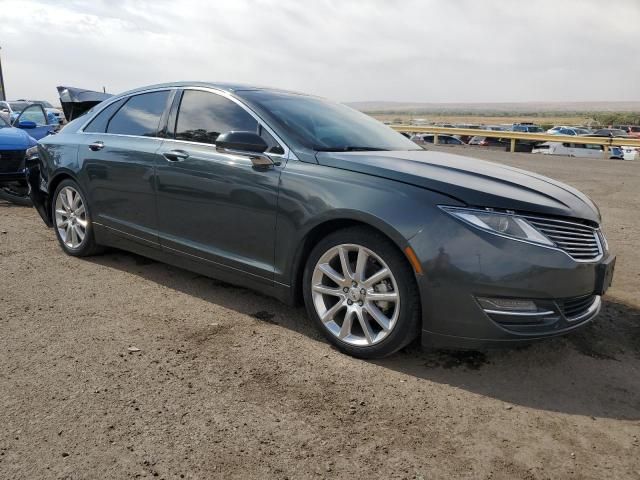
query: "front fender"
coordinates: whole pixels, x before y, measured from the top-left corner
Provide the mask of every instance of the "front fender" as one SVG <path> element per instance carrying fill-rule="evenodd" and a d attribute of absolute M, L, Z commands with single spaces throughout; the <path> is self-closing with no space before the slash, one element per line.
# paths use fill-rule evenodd
<path fill-rule="evenodd" d="M 277 225 L 274 264 L 275 282 L 290 286 L 295 283 L 300 268 L 305 262 L 304 254 L 309 245 L 308 238 L 324 224 L 357 223 L 367 225 L 386 235 L 402 250 L 409 245 L 409 240 L 419 232 L 432 216 L 442 214 L 436 207 L 440 203 L 452 204 L 452 199 L 432 191 L 408 184 L 361 173 L 314 164 L 290 161 L 282 173 L 278 202 Z"/>

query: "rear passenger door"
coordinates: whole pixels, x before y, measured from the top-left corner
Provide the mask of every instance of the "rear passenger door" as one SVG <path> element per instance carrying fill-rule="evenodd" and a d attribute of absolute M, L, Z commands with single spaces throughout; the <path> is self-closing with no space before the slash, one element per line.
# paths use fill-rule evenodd
<path fill-rule="evenodd" d="M 236 101 L 221 94 L 203 90 L 186 89 L 176 101 L 178 115 L 169 117 L 167 138 L 162 147 L 163 158 L 159 161 L 157 172 L 159 233 L 162 246 L 170 251 L 210 261 L 212 266 L 222 266 L 249 273 L 257 277 L 272 280 L 274 271 L 274 251 L 276 216 L 279 177 L 286 158 L 283 148 L 260 122 Z M 266 168 L 255 168 L 248 157 L 217 150 L 215 143 L 218 136 L 229 131 L 251 131 L 260 134 L 271 148 L 266 153 L 279 164 Z"/>
<path fill-rule="evenodd" d="M 173 90 L 161 90 L 129 96 L 109 105 L 84 128 L 83 141 L 79 146 L 78 157 L 88 192 L 89 202 L 95 223 L 140 244 L 158 245 L 155 188 L 155 164 L 160 159 L 159 152 L 163 140 L 158 135 L 159 125 L 166 114 L 173 94 Z"/>

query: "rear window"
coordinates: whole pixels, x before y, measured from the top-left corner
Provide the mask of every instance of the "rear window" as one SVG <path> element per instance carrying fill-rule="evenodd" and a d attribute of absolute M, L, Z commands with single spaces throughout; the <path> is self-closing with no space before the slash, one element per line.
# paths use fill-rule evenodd
<path fill-rule="evenodd" d="M 165 91 L 153 92 L 133 96 L 126 102 L 108 122 L 107 129 L 107 133 L 140 136 L 146 136 L 153 137 L 157 135 L 159 125 L 161 117 L 166 107 L 169 96 L 169 90 Z"/>

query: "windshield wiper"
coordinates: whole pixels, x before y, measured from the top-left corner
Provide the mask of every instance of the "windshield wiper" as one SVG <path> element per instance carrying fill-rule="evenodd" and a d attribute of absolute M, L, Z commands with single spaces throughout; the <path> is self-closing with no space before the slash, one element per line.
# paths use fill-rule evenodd
<path fill-rule="evenodd" d="M 314 146 L 313 149 L 320 152 L 340 152 L 363 151 L 388 151 L 388 149 L 375 147 L 357 146 L 350 146 L 330 147 L 326 147 Z"/>

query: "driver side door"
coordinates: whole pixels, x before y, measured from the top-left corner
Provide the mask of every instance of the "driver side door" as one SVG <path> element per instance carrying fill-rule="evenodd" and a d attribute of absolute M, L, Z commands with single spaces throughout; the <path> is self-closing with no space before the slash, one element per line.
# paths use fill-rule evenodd
<path fill-rule="evenodd" d="M 39 140 L 48 135 L 54 133 L 54 126 L 49 123 L 47 115 L 43 107 L 38 104 L 32 104 L 25 108 L 16 118 L 13 125 L 17 128 L 24 129 L 30 136 L 36 140 Z"/>
<path fill-rule="evenodd" d="M 162 145 L 156 170 L 158 223 L 160 242 L 165 250 L 206 261 L 213 266 L 251 274 L 255 278 L 272 281 L 274 274 L 274 248 L 279 178 L 285 162 L 284 150 L 249 112 L 232 99 L 216 93 L 186 88 L 177 98 L 169 121 L 168 132 Z M 263 169 L 255 168 L 249 158 L 216 148 L 216 139 L 220 134 L 231 131 L 251 131 L 261 135 L 270 147 L 269 155 L 279 164 Z"/>

